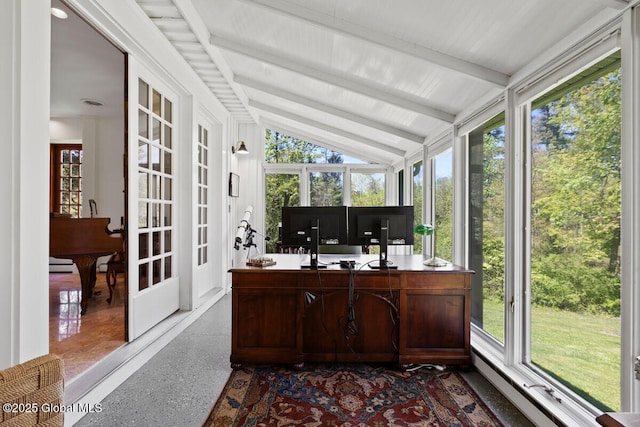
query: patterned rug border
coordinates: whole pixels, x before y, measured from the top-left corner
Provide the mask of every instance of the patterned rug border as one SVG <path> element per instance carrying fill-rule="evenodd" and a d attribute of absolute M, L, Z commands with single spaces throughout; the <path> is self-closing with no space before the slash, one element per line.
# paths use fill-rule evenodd
<path fill-rule="evenodd" d="M 448 369 L 443 371 L 427 370 L 423 369 L 420 373 L 416 372 L 403 372 L 387 365 L 353 364 L 308 364 L 300 372 L 284 366 L 260 365 L 247 365 L 238 370 L 232 371 L 223 389 L 208 416 L 203 426 L 238 426 L 239 418 L 243 419 L 246 414 L 241 414 L 249 392 L 262 371 L 271 371 L 288 375 L 295 375 L 306 372 L 311 374 L 321 369 L 333 369 L 337 372 L 343 370 L 358 369 L 366 367 L 400 378 L 410 378 L 414 375 L 424 375 L 436 379 L 456 405 L 468 420 L 470 426 L 497 427 L 503 427 L 502 423 L 472 387 L 456 369 Z M 343 425 L 356 426 L 362 426 L 366 424 L 349 422 Z M 435 425 L 445 426 L 450 425 L 460 426 L 461 424 L 439 423 Z M 426 426 L 428 424 L 421 423 L 412 425 Z M 247 425 L 266 425 L 250 423 Z M 303 425 L 315 425 L 304 423 Z"/>

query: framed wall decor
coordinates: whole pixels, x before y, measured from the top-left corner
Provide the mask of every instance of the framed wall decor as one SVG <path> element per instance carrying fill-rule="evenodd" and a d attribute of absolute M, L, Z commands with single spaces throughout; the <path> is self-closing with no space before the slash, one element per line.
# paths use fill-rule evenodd
<path fill-rule="evenodd" d="M 239 195 L 239 175 L 238 175 L 234 173 L 230 173 L 229 178 L 229 196 L 236 197 L 240 196 Z"/>

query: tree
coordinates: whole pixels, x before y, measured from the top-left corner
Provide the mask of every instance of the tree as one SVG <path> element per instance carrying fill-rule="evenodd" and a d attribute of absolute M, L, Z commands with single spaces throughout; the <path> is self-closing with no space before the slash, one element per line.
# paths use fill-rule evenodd
<path fill-rule="evenodd" d="M 619 309 L 619 258 L 621 205 L 620 112 L 620 72 L 616 71 L 569 92 L 545 106 L 546 113 L 534 115 L 532 155 L 533 165 L 532 194 L 532 282 L 534 302 L 577 311 L 592 310 L 617 314 Z"/>
<path fill-rule="evenodd" d="M 312 163 L 342 163 L 342 155 L 336 152 L 279 132 L 267 129 L 265 135 L 265 162 L 270 163 L 284 163 L 289 164 Z M 277 239 L 279 227 L 281 220 L 281 207 L 286 206 L 300 206 L 300 180 L 297 174 L 284 174 L 267 174 L 265 182 L 266 196 L 266 210 L 265 229 L 266 235 L 273 239 L 267 243 L 267 252 L 275 252 L 277 248 Z M 310 176 L 311 192 L 311 204 L 315 206 L 342 205 L 342 173 L 331 172 Z"/>

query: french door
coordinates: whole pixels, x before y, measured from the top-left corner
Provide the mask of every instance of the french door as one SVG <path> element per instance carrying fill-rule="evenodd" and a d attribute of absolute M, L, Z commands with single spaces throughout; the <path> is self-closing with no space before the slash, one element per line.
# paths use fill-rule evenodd
<path fill-rule="evenodd" d="M 179 309 L 179 278 L 177 274 L 177 257 L 176 232 L 177 228 L 175 200 L 177 188 L 175 170 L 177 140 L 178 96 L 151 73 L 147 71 L 139 64 L 130 67 L 129 86 L 129 178 L 130 186 L 128 199 L 130 220 L 129 270 L 130 274 L 129 289 L 130 300 L 129 337 L 133 340 L 174 312 Z"/>

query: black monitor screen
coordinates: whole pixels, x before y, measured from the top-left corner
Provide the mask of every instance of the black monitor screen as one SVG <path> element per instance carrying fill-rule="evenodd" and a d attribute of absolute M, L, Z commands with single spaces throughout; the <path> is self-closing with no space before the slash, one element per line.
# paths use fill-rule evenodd
<path fill-rule="evenodd" d="M 386 218 L 389 222 L 388 235 L 388 245 L 412 245 L 414 242 L 413 226 L 414 214 L 413 206 L 385 206 L 381 207 L 350 207 L 348 213 L 348 245 L 378 245 L 380 241 L 380 232 L 382 220 Z"/>
<path fill-rule="evenodd" d="M 344 205 L 337 207 L 282 207 L 282 245 L 287 246 L 310 247 L 311 241 L 310 232 L 313 221 L 318 220 L 319 228 L 319 245 L 345 245 L 347 242 L 347 209 Z"/>

